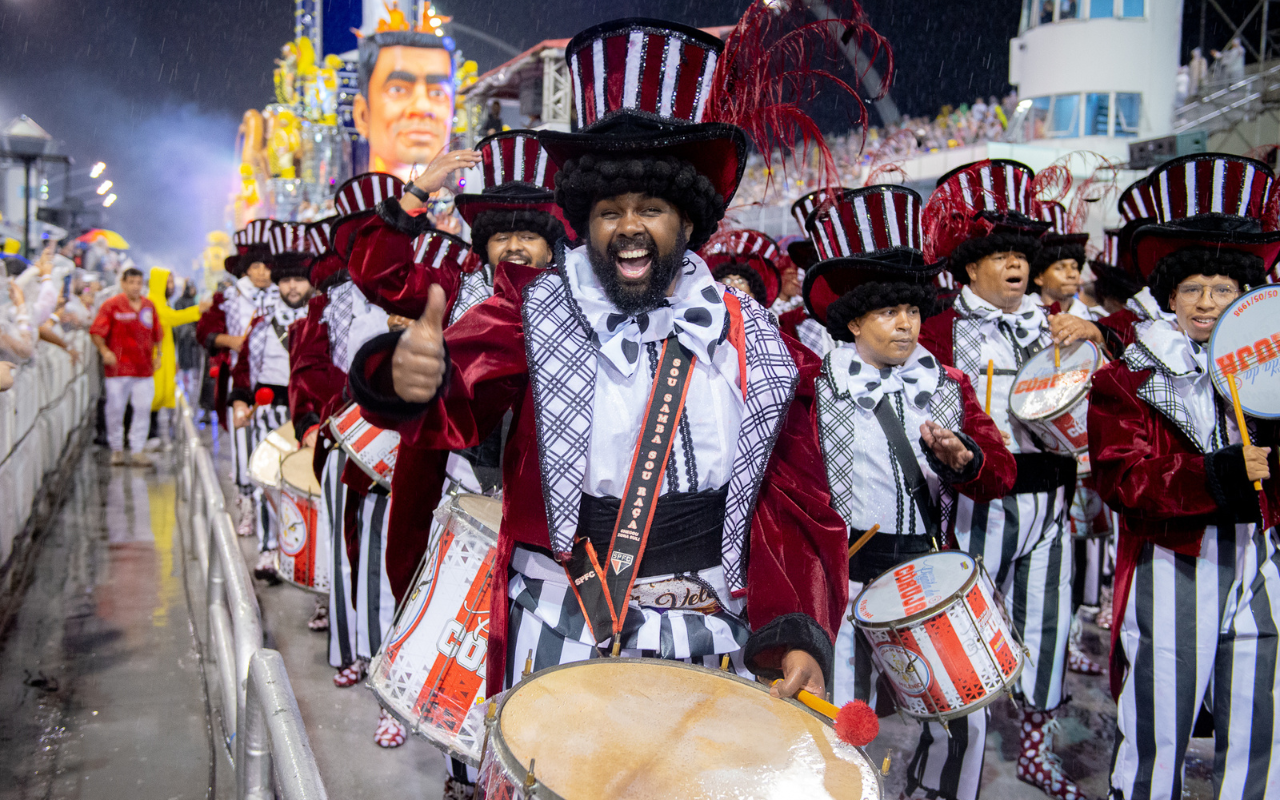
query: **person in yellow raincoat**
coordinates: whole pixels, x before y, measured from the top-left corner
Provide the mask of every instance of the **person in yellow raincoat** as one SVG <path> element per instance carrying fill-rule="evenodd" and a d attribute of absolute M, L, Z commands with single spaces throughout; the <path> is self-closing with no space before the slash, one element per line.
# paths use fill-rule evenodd
<path fill-rule="evenodd" d="M 173 410 L 176 406 L 176 385 L 177 363 L 173 332 L 173 327 L 196 322 L 209 304 L 207 300 L 196 306 L 180 310 L 173 309 L 168 302 L 172 287 L 172 277 L 169 269 L 154 266 L 149 272 L 149 285 L 147 297 L 157 309 L 158 319 L 163 331 L 161 345 L 159 368 L 154 372 L 155 392 L 151 411 L 159 411 L 158 427 L 163 445 L 166 450 L 171 447 L 170 427 Z"/>

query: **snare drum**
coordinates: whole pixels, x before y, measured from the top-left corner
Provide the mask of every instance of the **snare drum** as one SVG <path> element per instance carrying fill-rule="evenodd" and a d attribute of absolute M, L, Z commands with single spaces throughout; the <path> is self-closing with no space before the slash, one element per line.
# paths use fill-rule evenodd
<path fill-rule="evenodd" d="M 321 487 L 313 472 L 314 448 L 306 447 L 288 456 L 280 463 L 281 485 L 279 512 L 279 549 L 276 557 L 278 573 L 282 579 L 300 588 L 322 594 L 328 594 L 330 579 L 331 545 L 327 532 L 319 530 Z"/>
<path fill-rule="evenodd" d="M 250 456 L 248 470 L 251 482 L 264 490 L 264 494 L 270 504 L 278 510 L 281 485 L 281 462 L 287 456 L 297 451 L 298 447 L 291 421 L 268 434 L 255 448 Z"/>
<path fill-rule="evenodd" d="M 600 658 L 546 669 L 529 677 L 504 694 L 491 721 L 476 794 L 490 798 L 562 798 L 569 800 L 608 798 L 807 798 L 833 800 L 874 800 L 884 796 L 877 771 L 863 750 L 839 741 L 829 721 L 794 701 L 771 698 L 767 685 L 746 680 L 733 673 L 659 659 Z"/>
<path fill-rule="evenodd" d="M 360 407 L 353 402 L 331 418 L 329 423 L 332 434 L 351 460 L 377 483 L 389 491 L 398 451 L 400 436 L 395 431 L 385 430 L 373 425 L 363 418 Z"/>
<path fill-rule="evenodd" d="M 477 706 L 485 697 L 485 664 L 494 560 L 501 517 L 501 501 L 484 496 L 464 493 L 436 512 L 443 528 L 435 531 L 412 586 L 382 647 L 370 664 L 368 683 L 380 703 L 418 735 L 473 766 L 479 763 L 484 723 Z"/>
<path fill-rule="evenodd" d="M 872 581 L 855 599 L 851 621 L 868 640 L 880 670 L 889 678 L 900 710 L 917 718 L 944 722 L 967 715 L 989 704 L 1014 684 L 1023 669 L 1024 652 L 1012 636 L 1011 627 L 986 572 L 974 558 L 958 550 L 927 554 L 895 567 Z"/>
<path fill-rule="evenodd" d="M 1009 395 L 1010 415 L 1020 421 L 1040 439 L 1048 451 L 1077 456 L 1079 475 L 1089 472 L 1087 428 L 1088 396 L 1093 376 L 1105 361 L 1099 348 L 1092 342 L 1081 340 L 1059 350 L 1059 368 L 1054 366 L 1054 348 L 1050 346 L 1034 353 L 1018 371 Z"/>

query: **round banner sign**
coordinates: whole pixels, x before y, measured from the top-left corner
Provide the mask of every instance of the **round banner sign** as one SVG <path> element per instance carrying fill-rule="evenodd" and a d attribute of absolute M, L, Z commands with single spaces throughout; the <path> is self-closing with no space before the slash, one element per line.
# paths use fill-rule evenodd
<path fill-rule="evenodd" d="M 1230 389 L 1227 383 L 1227 375 L 1235 378 L 1241 406 L 1246 414 L 1260 418 L 1280 418 L 1280 285 L 1265 285 L 1245 293 L 1226 309 L 1216 323 L 1209 344 L 1211 374 L 1216 390 L 1230 401 Z"/>

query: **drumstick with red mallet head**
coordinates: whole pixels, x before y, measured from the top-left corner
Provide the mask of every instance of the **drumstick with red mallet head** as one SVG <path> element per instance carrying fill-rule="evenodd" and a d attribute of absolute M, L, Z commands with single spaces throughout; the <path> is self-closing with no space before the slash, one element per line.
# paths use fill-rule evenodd
<path fill-rule="evenodd" d="M 250 417 L 252 417 L 258 407 L 267 406 L 273 402 L 274 398 L 274 391 L 267 387 L 261 387 L 254 393 L 254 405 L 250 412 Z"/>
<path fill-rule="evenodd" d="M 863 700 L 853 700 L 838 708 L 833 704 L 805 690 L 799 690 L 795 697 L 800 703 L 833 721 L 836 734 L 841 741 L 859 747 L 865 746 L 875 739 L 879 732 L 879 720 L 873 709 Z"/>

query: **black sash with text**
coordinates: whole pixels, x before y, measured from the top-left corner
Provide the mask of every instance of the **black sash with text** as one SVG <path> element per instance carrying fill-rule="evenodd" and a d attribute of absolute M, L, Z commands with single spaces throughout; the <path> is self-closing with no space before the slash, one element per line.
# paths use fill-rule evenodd
<path fill-rule="evenodd" d="M 643 555 L 678 421 L 683 409 L 695 358 L 672 335 L 665 340 L 660 360 L 608 552 L 602 561 L 587 536 L 576 538 L 567 568 L 571 584 L 598 646 L 613 636 L 616 650 L 625 619 L 632 586 Z"/>

